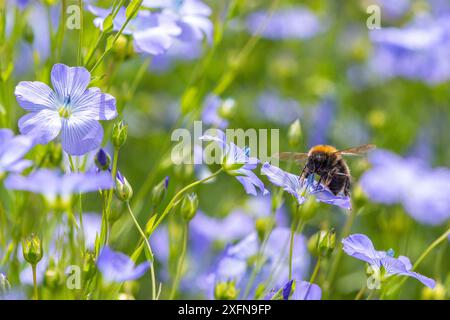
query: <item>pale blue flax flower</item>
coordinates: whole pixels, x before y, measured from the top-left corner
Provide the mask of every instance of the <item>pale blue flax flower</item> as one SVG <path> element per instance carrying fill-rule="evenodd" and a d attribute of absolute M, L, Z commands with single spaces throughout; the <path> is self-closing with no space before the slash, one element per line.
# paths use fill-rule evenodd
<path fill-rule="evenodd" d="M 184 42 L 192 42 L 201 41 L 205 36 L 210 43 L 212 41 L 213 29 L 213 25 L 209 18 L 212 9 L 200 0 L 144 0 L 143 5 L 152 8 L 162 9 L 160 14 L 173 18 L 182 31 L 178 38 Z"/>
<path fill-rule="evenodd" d="M 6 172 L 19 173 L 30 166 L 33 163 L 29 160 L 22 159 L 31 148 L 32 146 L 32 140 L 25 136 L 20 135 L 14 136 L 13 132 L 9 129 L 0 129 L 0 179 L 4 176 Z"/>
<path fill-rule="evenodd" d="M 82 67 L 69 67 L 63 64 L 55 64 L 51 72 L 51 80 L 54 91 L 44 83 L 36 81 L 32 82 L 28 81 L 20 82 L 14 91 L 19 105 L 29 113 L 19 119 L 18 125 L 21 133 L 32 137 L 35 143 L 46 144 L 59 136 L 64 150 L 71 155 L 83 155 L 99 147 L 103 138 L 103 129 L 98 120 L 111 120 L 117 116 L 116 101 L 113 96 L 101 92 L 99 88 L 87 88 L 91 80 L 89 71 Z"/>
<path fill-rule="evenodd" d="M 361 185 L 363 190 L 372 201 L 385 204 L 402 204 L 408 214 L 420 223 L 432 225 L 439 225 L 444 223 L 450 219 L 450 170 L 444 167 L 440 168 L 431 168 L 420 159 L 414 158 L 403 158 L 398 155 L 386 150 L 377 150 L 369 155 L 369 160 L 373 167 L 364 173 L 360 180 Z"/>
<path fill-rule="evenodd" d="M 135 51 L 139 53 L 154 55 L 159 55 L 165 53 L 172 45 L 176 37 L 180 35 L 182 30 L 177 24 L 174 17 L 146 10 L 139 10 L 135 18 L 130 21 L 123 30 L 122 34 L 132 36 Z M 110 10 L 88 5 L 87 9 L 97 17 L 93 22 L 98 28 L 102 28 L 105 18 L 110 14 Z M 118 12 L 113 22 L 113 31 L 119 31 L 127 20 L 125 7 L 121 7 Z"/>
<path fill-rule="evenodd" d="M 257 34 L 258 32 L 265 38 L 273 40 L 281 40 L 286 39 L 303 40 L 311 38 L 322 32 L 324 29 L 323 24 L 314 13 L 305 7 L 299 6 L 294 6 L 296 7 L 284 8 L 274 12 L 271 16 L 268 12 L 262 11 L 255 12 L 249 15 L 246 22 L 247 28 L 251 34 Z M 261 31 L 262 26 L 266 27 Z"/>
<path fill-rule="evenodd" d="M 208 296 L 212 297 L 214 288 L 219 282 L 233 281 L 240 290 L 241 295 L 243 295 L 247 286 L 253 269 L 254 257 L 258 254 L 261 243 L 256 232 L 253 232 L 235 244 L 228 246 L 221 255 L 206 279 L 205 288 Z M 288 250 L 289 246 L 290 232 L 289 228 L 281 228 L 277 227 L 271 233 L 265 245 L 263 255 L 264 263 L 253 284 L 250 293 L 254 293 L 258 283 L 267 282 L 268 288 L 281 288 L 286 282 L 289 272 L 288 261 L 289 257 Z M 305 276 L 310 263 L 310 257 L 307 250 L 305 237 L 297 233 L 294 238 L 293 257 L 293 277 L 299 279 Z"/>
<path fill-rule="evenodd" d="M 321 300 L 322 294 L 321 288 L 316 284 L 303 281 L 289 280 L 281 289 L 281 294 L 280 298 L 284 300 Z M 271 300 L 280 289 L 272 289 L 270 293 L 264 298 L 267 300 Z"/>
<path fill-rule="evenodd" d="M 265 188 L 263 183 L 252 170 L 256 168 L 259 162 L 257 158 L 249 156 L 249 151 L 247 148 L 243 149 L 239 147 L 232 142 L 227 142 L 227 140 L 224 132 L 220 130 L 216 130 L 216 135 L 203 135 L 200 139 L 204 141 L 212 141 L 218 144 L 223 156 L 221 162 L 223 169 L 229 174 L 236 177 L 236 178 L 243 186 L 247 193 L 256 196 L 258 192 L 258 188 L 263 195 L 270 193 Z"/>
<path fill-rule="evenodd" d="M 101 273 L 104 279 L 108 282 L 116 282 L 118 283 L 137 279 L 144 275 L 147 270 L 151 267 L 150 262 L 144 262 L 136 266 L 129 256 L 123 253 L 114 251 L 107 246 L 105 246 L 101 251 L 99 256 L 97 260 L 97 266 Z"/>
<path fill-rule="evenodd" d="M 114 184 L 111 176 L 108 172 L 90 173 L 74 173 L 62 174 L 58 171 L 54 171 L 46 169 L 41 169 L 31 173 L 30 175 L 26 176 L 15 174 L 9 175 L 5 182 L 6 189 L 27 191 L 42 195 L 51 203 L 55 205 L 59 199 L 64 203 L 68 202 L 73 194 L 87 193 L 102 190 L 112 189 Z"/>
<path fill-rule="evenodd" d="M 435 281 L 416 272 L 412 271 L 412 265 L 409 259 L 405 256 L 400 256 L 397 258 L 393 258 L 393 250 L 391 249 L 387 251 L 376 251 L 371 240 L 366 236 L 362 234 L 354 234 L 342 239 L 343 249 L 345 253 L 353 257 L 366 262 L 373 267 L 381 269 L 385 271 L 387 275 L 403 275 L 415 278 L 428 287 L 434 288 L 435 284 Z"/>
<path fill-rule="evenodd" d="M 309 181 L 301 181 L 300 177 L 291 173 L 286 172 L 279 168 L 265 162 L 261 169 L 261 173 L 267 176 L 270 182 L 275 185 L 282 188 L 287 192 L 294 196 L 298 203 L 300 205 L 304 203 L 306 199 L 305 195 L 311 195 L 315 197 L 317 201 L 333 205 L 350 210 L 351 208 L 351 202 L 350 197 L 341 195 L 334 195 L 329 189 L 313 180 L 313 175 Z"/>

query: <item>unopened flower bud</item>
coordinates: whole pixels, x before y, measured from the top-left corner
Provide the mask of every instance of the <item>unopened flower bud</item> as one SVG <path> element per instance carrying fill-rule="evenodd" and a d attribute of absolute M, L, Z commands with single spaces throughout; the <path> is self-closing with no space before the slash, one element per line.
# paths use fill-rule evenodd
<path fill-rule="evenodd" d="M 116 192 L 116 196 L 122 201 L 128 201 L 132 198 L 133 194 L 133 190 L 131 186 L 125 177 L 119 172 L 117 172 L 116 179 L 116 186 L 115 190 Z"/>
<path fill-rule="evenodd" d="M 113 145 L 116 149 L 120 149 L 125 143 L 127 139 L 128 133 L 128 125 L 126 125 L 122 120 L 114 125 L 112 133 L 112 141 Z"/>
<path fill-rule="evenodd" d="M 56 268 L 53 258 L 50 262 L 48 267 L 44 274 L 44 280 L 45 286 L 54 289 L 58 287 L 60 285 L 62 278 L 60 271 Z"/>
<path fill-rule="evenodd" d="M 95 273 L 96 270 L 95 255 L 93 252 L 89 251 L 87 252 L 86 252 L 83 263 L 83 271 L 84 279 L 87 280 L 91 279 Z"/>
<path fill-rule="evenodd" d="M 11 288 L 10 284 L 5 274 L 1 273 L 0 274 L 0 296 L 8 292 Z"/>
<path fill-rule="evenodd" d="M 167 175 L 162 181 L 153 188 L 152 193 L 152 202 L 155 207 L 162 203 L 166 195 L 168 187 L 169 182 L 169 178 Z"/>
<path fill-rule="evenodd" d="M 26 261 L 32 265 L 37 265 L 38 262 L 42 259 L 43 255 L 43 250 L 40 238 L 36 235 L 32 233 L 29 237 L 25 238 L 22 242 L 22 246 L 23 256 Z"/>
<path fill-rule="evenodd" d="M 229 98 L 224 100 L 218 110 L 218 113 L 222 118 L 229 119 L 233 116 L 234 110 L 235 110 L 236 102 L 234 99 Z"/>
<path fill-rule="evenodd" d="M 100 148 L 96 155 L 95 160 L 96 165 L 98 169 L 104 171 L 109 169 L 110 167 L 111 162 L 111 158 L 109 154 L 102 148 Z"/>
<path fill-rule="evenodd" d="M 263 242 L 266 237 L 272 228 L 273 226 L 273 221 L 272 217 L 264 217 L 256 219 L 255 226 L 260 242 Z"/>
<path fill-rule="evenodd" d="M 298 119 L 290 125 L 288 132 L 288 142 L 290 147 L 293 148 L 297 148 L 300 144 L 302 136 L 301 124 L 299 119 Z"/>
<path fill-rule="evenodd" d="M 24 38 L 24 39 L 27 43 L 32 44 L 34 41 L 34 35 L 33 30 L 27 23 L 24 28 L 23 34 Z"/>
<path fill-rule="evenodd" d="M 233 300 L 237 298 L 239 292 L 236 288 L 235 283 L 234 281 L 229 281 L 225 282 L 220 282 L 216 284 L 214 291 L 214 296 L 216 300 Z"/>
<path fill-rule="evenodd" d="M 123 293 L 119 293 L 118 300 L 135 300 L 134 296 L 128 293 L 122 292 Z"/>
<path fill-rule="evenodd" d="M 199 203 L 197 196 L 195 193 L 190 193 L 192 194 L 185 195 L 182 201 L 181 206 L 181 215 L 186 221 L 190 221 L 195 216 Z"/>
<path fill-rule="evenodd" d="M 315 256 L 319 256 L 326 257 L 330 256 L 335 247 L 335 243 L 336 237 L 334 229 L 329 230 L 331 231 L 320 231 L 315 234 L 309 239 L 308 244 L 308 250 Z"/>

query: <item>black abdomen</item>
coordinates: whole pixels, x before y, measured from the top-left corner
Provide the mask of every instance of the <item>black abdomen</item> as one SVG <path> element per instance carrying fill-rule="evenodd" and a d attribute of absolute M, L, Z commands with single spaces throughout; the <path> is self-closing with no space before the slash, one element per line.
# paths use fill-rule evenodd
<path fill-rule="evenodd" d="M 350 176 L 348 168 L 344 161 L 341 158 L 335 165 L 335 172 L 332 176 L 330 181 L 328 187 L 333 194 L 336 195 L 342 191 L 344 192 L 344 195 L 349 195 L 350 187 Z"/>

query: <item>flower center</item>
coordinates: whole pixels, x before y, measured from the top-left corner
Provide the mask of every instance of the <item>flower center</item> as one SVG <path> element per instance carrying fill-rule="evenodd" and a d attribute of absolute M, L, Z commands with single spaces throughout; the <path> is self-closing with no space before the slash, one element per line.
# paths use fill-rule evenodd
<path fill-rule="evenodd" d="M 64 118 L 69 118 L 71 114 L 71 111 L 65 106 L 61 106 L 58 111 L 59 115 Z"/>
<path fill-rule="evenodd" d="M 62 105 L 58 110 L 59 115 L 64 118 L 69 118 L 71 115 L 71 111 L 69 106 L 71 101 L 71 99 L 70 95 L 69 95 L 64 98 L 64 101 Z"/>

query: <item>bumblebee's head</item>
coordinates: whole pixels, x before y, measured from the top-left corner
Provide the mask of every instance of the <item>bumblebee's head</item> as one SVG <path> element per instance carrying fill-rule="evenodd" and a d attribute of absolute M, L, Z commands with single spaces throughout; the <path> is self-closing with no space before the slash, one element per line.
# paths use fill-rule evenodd
<path fill-rule="evenodd" d="M 322 152 L 315 152 L 310 155 L 307 165 L 310 170 L 314 172 L 324 167 L 328 161 L 328 156 L 326 153 Z"/>

